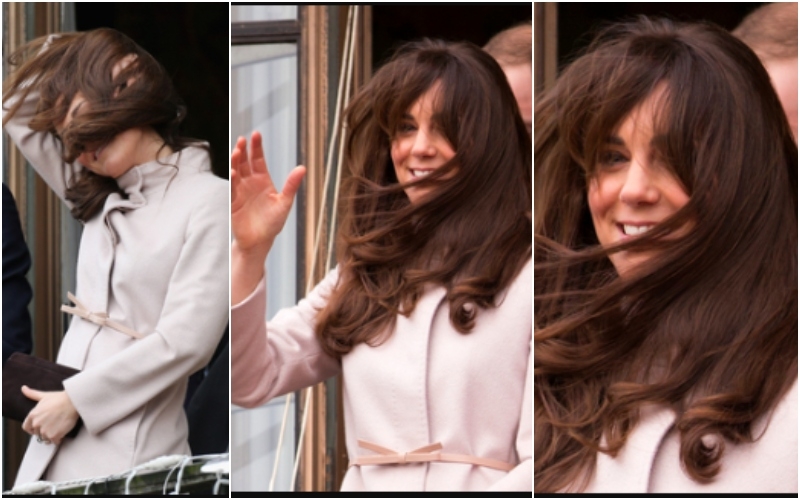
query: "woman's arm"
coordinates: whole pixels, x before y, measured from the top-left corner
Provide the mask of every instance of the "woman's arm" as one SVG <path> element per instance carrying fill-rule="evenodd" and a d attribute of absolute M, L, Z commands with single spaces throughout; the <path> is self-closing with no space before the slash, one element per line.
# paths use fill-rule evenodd
<path fill-rule="evenodd" d="M 338 277 L 335 270 L 303 300 L 295 307 L 282 310 L 269 323 L 265 323 L 267 293 L 264 277 L 264 263 L 274 240 L 283 227 L 305 172 L 304 167 L 297 167 L 290 174 L 281 193 L 276 190 L 267 168 L 259 132 L 253 132 L 248 155 L 247 141 L 240 137 L 231 156 L 232 212 L 232 231 L 235 239 L 232 245 L 231 282 L 232 295 L 231 326 L 232 362 L 232 401 L 240 406 L 253 407 L 264 403 L 273 397 L 311 385 L 336 374 L 340 368 L 339 361 L 327 356 L 321 349 L 314 332 L 317 312 L 323 307 Z"/>
<path fill-rule="evenodd" d="M 39 92 L 35 89 L 31 89 L 18 110 L 9 120 L 4 128 L 8 135 L 32 166 L 59 198 L 65 201 L 64 193 L 68 183 L 82 167 L 77 164 L 66 164 L 62 157 L 62 146 L 52 134 L 44 132 L 38 132 L 30 129 L 28 125 L 34 115 L 39 98 Z M 19 97 L 16 96 L 3 106 L 3 119 Z"/>
<path fill-rule="evenodd" d="M 296 306 L 279 311 L 271 321 L 265 323 L 267 296 L 265 280 L 261 281 L 254 292 L 242 302 L 231 309 L 231 395 L 233 403 L 245 407 L 256 407 L 278 396 L 313 385 L 339 373 L 341 366 L 338 360 L 324 353 L 315 335 L 316 314 L 325 304 L 338 279 L 338 274 L 335 269 Z"/>

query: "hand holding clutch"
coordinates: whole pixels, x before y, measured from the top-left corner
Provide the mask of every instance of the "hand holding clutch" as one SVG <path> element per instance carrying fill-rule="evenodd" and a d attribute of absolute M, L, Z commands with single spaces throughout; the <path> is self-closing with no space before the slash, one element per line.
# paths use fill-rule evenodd
<path fill-rule="evenodd" d="M 23 385 L 36 389 L 34 392 L 64 391 L 63 381 L 79 372 L 79 370 L 20 353 L 14 353 L 3 367 L 3 417 L 23 422 L 31 411 L 37 405 L 37 401 L 30 399 L 23 394 L 22 389 Z M 79 418 L 76 424 L 66 437 L 75 437 L 82 423 Z"/>

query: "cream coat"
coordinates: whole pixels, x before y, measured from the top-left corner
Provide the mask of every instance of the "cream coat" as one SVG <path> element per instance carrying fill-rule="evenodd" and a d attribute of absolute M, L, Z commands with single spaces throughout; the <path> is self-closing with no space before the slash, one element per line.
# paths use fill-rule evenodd
<path fill-rule="evenodd" d="M 75 439 L 65 439 L 59 448 L 31 441 L 17 477 L 17 485 L 43 478 L 55 481 L 115 474 L 161 455 L 189 454 L 187 422 L 183 407 L 188 375 L 207 364 L 222 335 L 228 317 L 229 259 L 229 184 L 211 173 L 207 152 L 192 146 L 161 161 L 135 166 L 116 180 L 128 197 L 110 194 L 101 213 L 85 224 L 79 248 L 76 297 L 92 312 L 106 312 L 111 318 L 145 336 L 140 340 L 74 316 L 59 352 L 57 362 L 83 370 L 65 382 L 66 391 L 85 424 Z M 59 155 L 60 146 L 50 134 L 35 133 L 26 127 L 38 97 L 33 91 L 6 130 L 50 187 L 63 199 L 66 180 L 79 165 L 65 165 Z"/>
<path fill-rule="evenodd" d="M 344 479 L 341 490 L 426 491 L 532 490 L 531 440 L 532 406 L 531 351 L 532 329 L 532 273 L 530 261 L 511 285 L 498 308 L 479 311 L 474 332 L 463 336 L 450 325 L 444 288 L 431 286 L 420 299 L 410 317 L 399 316 L 392 334 L 378 348 L 362 344 L 338 361 L 324 354 L 314 335 L 315 313 L 324 305 L 338 278 L 334 270 L 296 307 L 282 310 L 265 325 L 266 294 L 264 281 L 251 296 L 232 309 L 232 397 L 235 404 L 253 408 L 276 396 L 312 385 L 340 373 L 343 377 L 344 418 L 349 459 L 376 453 L 359 447 L 357 440 L 365 440 L 401 453 L 439 442 L 445 452 L 501 461 L 516 466 L 509 472 L 463 463 L 432 462 L 397 465 L 351 465 Z"/>
<path fill-rule="evenodd" d="M 597 467 L 585 493 L 682 493 L 686 494 L 729 493 L 798 493 L 798 386 L 796 382 L 769 416 L 758 421 L 754 427 L 754 436 L 762 436 L 753 443 L 735 445 L 727 443 L 718 476 L 708 484 L 696 483 L 680 467 L 680 442 L 678 433 L 674 428 L 675 415 L 671 409 L 652 407 L 643 412 L 642 418 L 619 454 L 614 458 L 602 453 L 598 454 Z"/>

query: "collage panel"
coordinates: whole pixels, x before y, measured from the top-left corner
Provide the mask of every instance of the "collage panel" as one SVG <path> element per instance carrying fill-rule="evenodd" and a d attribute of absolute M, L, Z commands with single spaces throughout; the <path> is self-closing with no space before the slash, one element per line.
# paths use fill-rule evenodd
<path fill-rule="evenodd" d="M 531 3 L 524 4 L 378 5 L 232 5 L 231 50 L 232 245 L 231 258 L 231 487 L 232 495 L 369 491 L 498 491 L 528 497 L 532 488 L 531 439 L 531 124 Z"/>
<path fill-rule="evenodd" d="M 464 497 L 495 489 L 495 496 L 529 497 L 532 487 L 532 231 L 532 4 L 265 5 L 216 3 L 2 3 L 4 235 L 3 494 L 263 496 L 297 493 L 325 496 L 354 491 L 460 492 Z"/>
<path fill-rule="evenodd" d="M 3 494 L 113 494 L 160 495 L 166 492 L 228 495 L 229 393 L 228 321 L 229 317 L 229 204 L 228 161 L 229 3 L 3 3 L 3 415 Z"/>
<path fill-rule="evenodd" d="M 534 2 L 534 187 L 534 360 L 534 496 L 753 496 L 798 497 L 798 449 L 797 196 L 798 2 L 769 3 Z"/>

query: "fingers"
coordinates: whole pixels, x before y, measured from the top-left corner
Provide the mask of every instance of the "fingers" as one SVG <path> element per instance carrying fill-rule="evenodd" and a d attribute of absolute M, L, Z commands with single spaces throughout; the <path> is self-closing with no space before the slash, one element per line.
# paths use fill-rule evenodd
<path fill-rule="evenodd" d="M 112 79 L 116 79 L 117 75 L 126 68 L 134 61 L 139 57 L 135 53 L 130 53 L 125 56 L 116 63 L 112 69 Z"/>
<path fill-rule="evenodd" d="M 291 171 L 284 185 L 282 192 L 283 195 L 291 200 L 293 200 L 301 184 L 306 172 L 306 168 L 303 166 L 299 166 Z"/>
<path fill-rule="evenodd" d="M 23 424 L 23 429 L 36 438 L 38 442 L 45 444 L 60 444 L 62 440 L 75 425 L 80 417 L 66 392 L 62 391 L 50 392 L 33 390 L 26 386 L 22 389 L 26 396 L 32 399 L 38 399 L 38 403 L 27 415 Z"/>
<path fill-rule="evenodd" d="M 264 155 L 262 144 L 262 135 L 257 131 L 253 131 L 251 138 L 251 146 L 250 161 L 253 171 L 259 173 L 268 173 L 266 161 Z"/>
<path fill-rule="evenodd" d="M 238 196 L 237 195 L 239 189 L 240 181 L 240 177 L 237 172 L 237 171 L 232 169 L 230 174 L 231 194 L 231 204 L 233 205 L 236 201 Z"/>
<path fill-rule="evenodd" d="M 242 178 L 246 177 L 254 173 L 268 174 L 267 164 L 264 155 L 262 143 L 262 135 L 257 131 L 252 132 L 249 155 L 248 153 L 247 142 L 244 137 L 239 137 L 233 150 L 231 156 L 231 170 L 237 170 Z"/>
<path fill-rule="evenodd" d="M 29 399 L 36 401 L 40 401 L 44 395 L 43 392 L 34 390 L 24 385 L 23 385 L 21 389 L 23 394 Z"/>
<path fill-rule="evenodd" d="M 29 434 L 34 435 L 36 434 L 33 429 L 32 420 L 30 416 L 27 416 L 23 422 L 22 427 L 24 431 L 25 432 Z"/>
<path fill-rule="evenodd" d="M 23 431 L 36 438 L 37 442 L 44 444 L 53 444 L 51 443 L 60 444 L 62 436 L 55 438 L 46 436 L 41 427 L 34 421 L 36 420 L 30 413 L 23 422 L 22 427 Z M 24 393 L 26 388 L 29 392 L 40 393 L 40 391 L 33 391 L 27 388 L 23 386 L 23 391 Z"/>
<path fill-rule="evenodd" d="M 239 137 L 237 141 L 231 156 L 231 167 L 232 171 L 238 171 L 240 178 L 249 176 L 251 174 L 247 156 L 247 145 L 246 141 L 243 137 Z"/>

